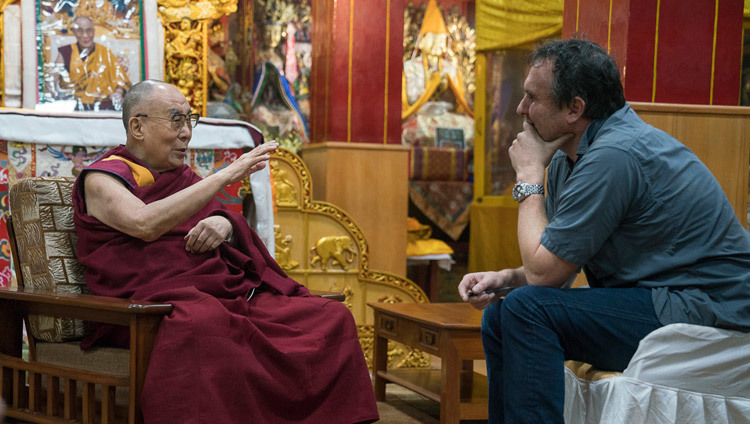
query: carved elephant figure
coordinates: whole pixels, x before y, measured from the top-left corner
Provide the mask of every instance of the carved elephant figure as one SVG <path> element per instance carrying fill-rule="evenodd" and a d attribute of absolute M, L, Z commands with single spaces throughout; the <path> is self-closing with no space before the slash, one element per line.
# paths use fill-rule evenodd
<path fill-rule="evenodd" d="M 330 259 L 334 259 L 334 266 L 337 262 L 343 270 L 347 269 L 348 264 L 352 263 L 356 255 L 356 251 L 352 239 L 347 236 L 327 236 L 319 239 L 311 249 L 312 260 L 310 261 L 311 266 L 319 262 L 321 263 L 321 269 L 325 271 L 328 267 L 328 263 Z"/>

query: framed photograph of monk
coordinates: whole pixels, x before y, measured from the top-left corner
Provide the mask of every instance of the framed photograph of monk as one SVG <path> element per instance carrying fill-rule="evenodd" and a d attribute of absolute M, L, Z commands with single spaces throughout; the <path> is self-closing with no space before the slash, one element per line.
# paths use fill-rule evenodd
<path fill-rule="evenodd" d="M 36 8 L 37 97 L 36 109 L 67 112 L 74 111 L 120 111 L 123 97 L 130 87 L 146 77 L 143 29 L 143 0 L 38 0 Z"/>

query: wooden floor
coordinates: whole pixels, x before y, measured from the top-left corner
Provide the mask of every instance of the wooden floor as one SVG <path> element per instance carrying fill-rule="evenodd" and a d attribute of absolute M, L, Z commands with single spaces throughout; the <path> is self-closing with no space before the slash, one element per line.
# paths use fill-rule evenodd
<path fill-rule="evenodd" d="M 386 387 L 386 402 L 378 402 L 378 408 L 380 415 L 380 421 L 377 423 L 388 424 L 439 424 L 440 420 L 440 405 L 436 402 L 409 390 L 394 384 L 388 384 Z M 475 371 L 486 376 L 486 369 L 484 361 L 475 361 Z M 432 359 L 431 368 L 440 369 L 440 359 L 433 356 Z M 470 421 L 465 420 L 460 423 L 465 424 L 483 424 L 488 422 L 486 420 Z"/>

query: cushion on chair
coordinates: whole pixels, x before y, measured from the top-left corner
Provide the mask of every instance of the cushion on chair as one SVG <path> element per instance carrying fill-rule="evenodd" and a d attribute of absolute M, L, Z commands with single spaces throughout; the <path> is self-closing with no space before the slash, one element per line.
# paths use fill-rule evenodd
<path fill-rule="evenodd" d="M 719 422 L 728 424 L 749 422 L 750 410 L 750 334 L 690 324 L 670 324 L 651 333 L 643 339 L 628 366 L 621 375 L 598 380 L 585 379 L 573 371 L 568 363 L 565 369 L 565 400 L 564 413 L 566 422 L 621 424 L 671 423 L 709 424 Z"/>
<path fill-rule="evenodd" d="M 39 177 L 20 180 L 10 188 L 10 207 L 19 255 L 20 272 L 23 277 L 24 287 L 70 293 L 88 293 L 83 276 L 83 268 L 77 260 L 75 254 L 76 235 L 73 220 L 73 211 L 71 195 L 75 179 L 68 177 Z M 52 342 L 75 340 L 79 339 L 90 332 L 90 326 L 84 321 L 67 318 L 59 318 L 31 315 L 28 320 L 34 339 Z"/>
<path fill-rule="evenodd" d="M 120 348 L 108 347 L 93 347 L 83 351 L 78 342 L 53 343 L 44 342 L 39 342 L 35 344 L 37 361 L 57 365 L 114 375 L 126 376 L 130 375 L 130 362 L 129 350 Z"/>

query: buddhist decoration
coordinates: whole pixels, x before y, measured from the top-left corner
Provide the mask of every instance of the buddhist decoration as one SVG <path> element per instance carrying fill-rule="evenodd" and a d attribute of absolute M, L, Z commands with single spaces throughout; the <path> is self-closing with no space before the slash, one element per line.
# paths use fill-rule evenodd
<path fill-rule="evenodd" d="M 192 109 L 206 115 L 209 84 L 208 62 L 209 58 L 209 28 L 214 20 L 235 12 L 237 8 L 237 0 L 205 0 L 196 2 L 185 0 L 158 0 L 158 12 L 165 28 L 165 77 L 166 81 L 176 85 L 189 101 Z"/>
<path fill-rule="evenodd" d="M 454 147 L 461 149 L 473 147 L 474 125 L 472 105 L 473 93 L 476 88 L 474 81 L 475 51 L 475 33 L 464 16 L 454 9 L 448 16 L 448 26 L 436 1 L 430 0 L 423 9 L 409 2 L 404 13 L 404 60 L 402 82 L 402 143 L 412 146 Z M 437 133 L 438 128 L 445 130 L 442 135 Z"/>
<path fill-rule="evenodd" d="M 328 267 L 329 261 L 333 261 L 333 265 L 339 265 L 343 270 L 347 270 L 348 265 L 352 263 L 357 254 L 355 246 L 351 238 L 347 236 L 327 236 L 319 239 L 311 249 L 311 266 L 320 263 L 321 269 L 325 271 Z"/>

